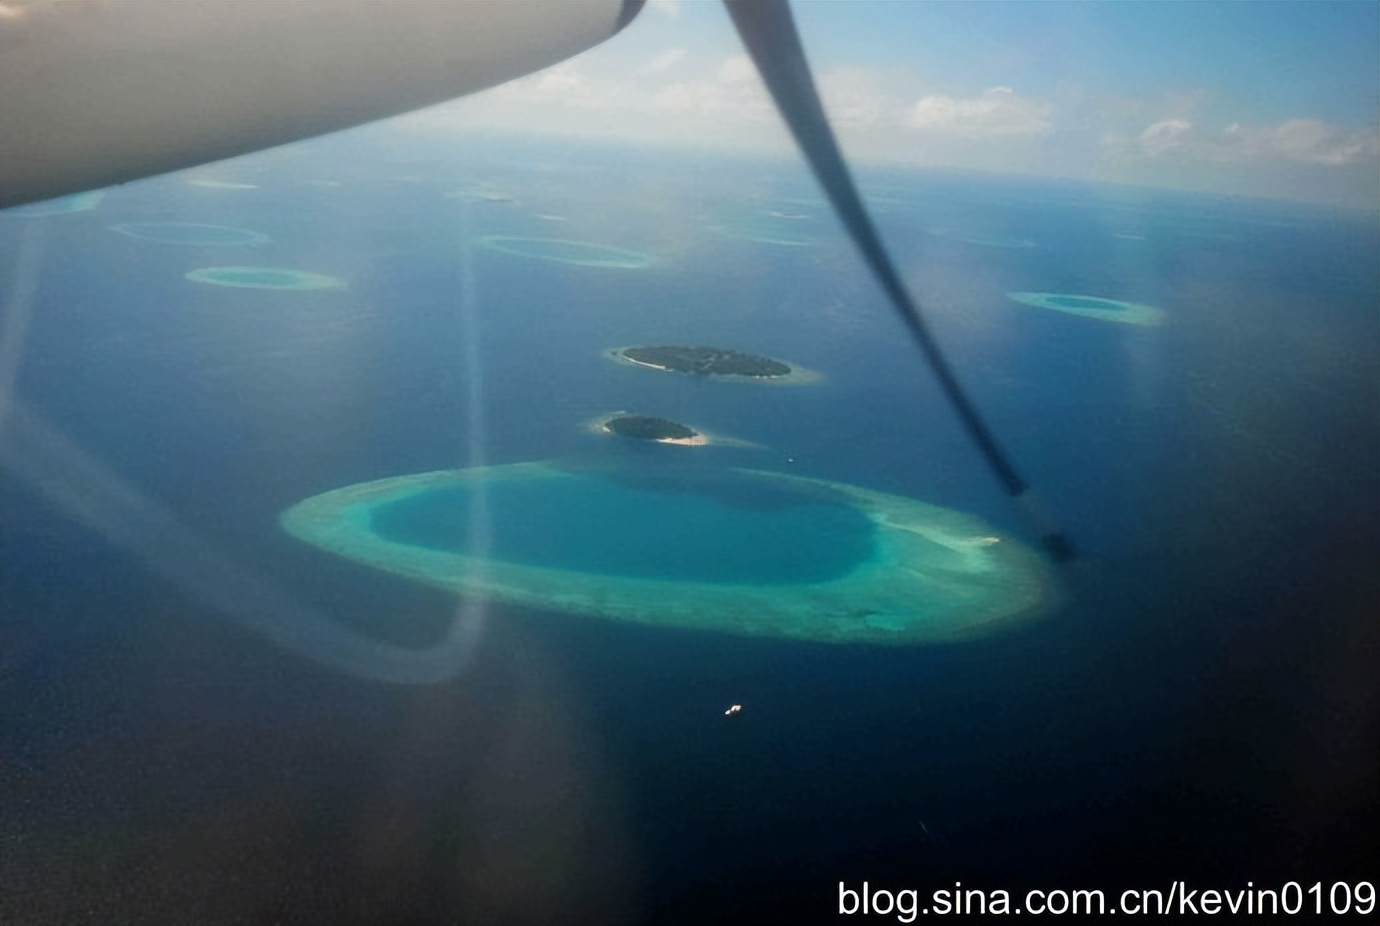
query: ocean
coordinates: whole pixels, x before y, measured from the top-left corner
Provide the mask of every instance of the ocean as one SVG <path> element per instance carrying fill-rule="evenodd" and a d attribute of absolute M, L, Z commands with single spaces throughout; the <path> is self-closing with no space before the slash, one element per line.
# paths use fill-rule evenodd
<path fill-rule="evenodd" d="M 1036 541 L 988 471 L 799 162 L 485 137 L 451 145 L 374 128 L 109 189 L 91 209 L 0 212 L 0 333 L 22 410 L 0 425 L 0 914 L 4 923 L 683 923 L 892 921 L 893 915 L 839 916 L 840 889 L 1134 889 L 1355 882 L 1376 870 L 1375 609 L 1380 597 L 1380 226 L 1374 213 L 1027 178 L 862 169 L 859 179 L 897 261 L 976 406 L 1082 555 L 1056 575 L 1045 610 L 961 642 L 889 647 L 739 636 L 471 601 L 308 545 L 278 527 L 282 510 L 329 489 L 412 473 L 539 460 L 653 471 L 757 469 L 856 485 L 971 514 L 1019 543 Z M 413 649 L 437 645 L 459 615 L 481 629 L 445 681 L 408 685 L 357 677 L 260 633 L 229 571 L 362 638 Z M 726 382 L 611 363 L 609 350 L 635 344 L 712 345 L 774 357 L 820 375 L 795 385 Z M 585 534 L 565 524 L 559 538 L 583 569 L 605 569 L 621 531 L 655 530 L 602 496 Z M 659 446 L 595 433 L 587 424 L 615 411 L 664 417 L 724 438 L 704 447 Z M 1159 324 L 1130 324 L 1017 303 L 1011 292 L 1074 294 L 1156 307 Z M 269 267 L 322 275 L 319 288 L 269 289 L 199 283 L 186 274 L 210 267 Z M 489 246 L 493 239 L 558 239 L 621 249 L 612 266 L 585 266 Z M 744 561 L 689 563 L 663 551 L 649 569 L 712 579 Z M 850 553 L 820 549 L 818 564 L 763 557 L 777 571 L 842 568 Z M 714 516 L 683 511 L 702 545 Z M 156 222 L 165 240 L 111 230 Z M 519 504 L 526 523 L 539 523 L 544 499 Z"/>

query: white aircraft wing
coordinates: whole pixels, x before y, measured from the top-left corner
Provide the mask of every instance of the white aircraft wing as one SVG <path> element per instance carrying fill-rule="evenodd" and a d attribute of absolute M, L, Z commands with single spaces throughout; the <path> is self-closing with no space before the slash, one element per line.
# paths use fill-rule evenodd
<path fill-rule="evenodd" d="M 643 0 L 117 0 L 0 0 L 0 208 L 100 187 L 233 156 L 364 123 L 467 94 L 552 65 L 589 48 L 620 30 L 641 8 Z"/>

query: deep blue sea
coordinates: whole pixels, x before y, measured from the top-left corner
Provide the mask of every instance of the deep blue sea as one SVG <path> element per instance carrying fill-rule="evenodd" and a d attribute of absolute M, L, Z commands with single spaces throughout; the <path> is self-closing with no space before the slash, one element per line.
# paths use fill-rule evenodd
<path fill-rule="evenodd" d="M 1008 536 L 1030 538 L 798 163 L 487 139 L 452 146 L 371 129 L 112 189 L 89 211 L 0 216 L 0 363 L 15 398 L 0 443 L 0 923 L 833 923 L 839 883 L 893 888 L 1164 887 L 1178 877 L 1210 888 L 1373 877 L 1377 861 L 1377 607 L 1380 591 L 1380 229 L 1375 213 L 985 175 L 864 171 L 859 177 L 885 236 L 961 379 L 1005 448 L 1081 551 L 1050 614 L 965 643 L 907 647 L 836 646 L 675 630 L 470 602 L 304 544 L 278 528 L 282 509 L 332 488 L 411 473 L 532 460 L 704 473 L 740 466 L 845 482 L 971 513 Z M 480 615 L 474 649 L 450 681 L 412 686 L 357 678 L 279 645 L 248 625 L 267 614 L 260 591 L 373 641 L 434 646 L 459 614 Z M 762 386 L 656 373 L 609 361 L 607 350 L 633 344 L 709 344 L 767 355 L 821 374 L 816 383 Z M 522 555 L 609 569 L 637 515 L 607 501 L 585 535 L 568 529 Z M 615 411 L 666 417 L 735 440 L 700 448 L 651 445 L 592 433 L 587 422 Z M 485 235 L 582 241 L 650 255 L 646 266 L 581 266 L 485 247 Z M 1017 304 L 1007 292 L 1069 293 L 1155 306 L 1161 325 L 1124 324 Z M 199 268 L 251 266 L 308 271 L 344 285 L 285 291 L 212 285 L 186 278 Z M 115 233 L 111 225 L 170 222 L 250 229 L 188 244 Z M 827 572 L 861 553 L 803 545 L 794 561 L 769 556 L 752 568 Z M 718 578 L 742 562 L 690 563 L 648 546 L 644 568 Z M 761 515 L 837 520 L 840 544 L 864 543 L 846 509 Z M 686 509 L 687 522 L 712 532 L 712 516 Z M 546 501 L 511 499 L 531 519 Z"/>

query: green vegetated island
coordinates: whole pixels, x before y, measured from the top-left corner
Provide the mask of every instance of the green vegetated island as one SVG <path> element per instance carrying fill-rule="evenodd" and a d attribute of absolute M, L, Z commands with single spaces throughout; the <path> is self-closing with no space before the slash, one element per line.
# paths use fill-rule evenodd
<path fill-rule="evenodd" d="M 609 353 L 616 360 L 641 367 L 708 377 L 718 377 L 765 382 L 783 382 L 792 383 L 811 382 L 819 379 L 818 374 L 800 367 L 762 356 L 724 348 L 697 346 L 635 346 L 615 349 Z"/>
<path fill-rule="evenodd" d="M 711 433 L 698 426 L 647 415 L 632 414 L 624 410 L 604 412 L 582 422 L 582 429 L 601 437 L 616 437 L 662 444 L 696 447 L 711 445 L 729 446 L 760 450 L 762 445 L 720 433 Z"/>
<path fill-rule="evenodd" d="M 702 437 L 698 432 L 682 424 L 661 418 L 637 415 L 623 415 L 608 419 L 602 426 L 607 432 L 623 437 L 671 443 L 691 443 Z"/>

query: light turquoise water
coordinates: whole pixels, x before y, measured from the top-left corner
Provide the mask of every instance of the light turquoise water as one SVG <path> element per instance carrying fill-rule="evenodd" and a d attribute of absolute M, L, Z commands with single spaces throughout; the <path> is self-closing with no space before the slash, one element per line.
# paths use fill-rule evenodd
<path fill-rule="evenodd" d="M 822 582 L 845 574 L 872 554 L 873 523 L 855 507 L 780 491 L 725 492 L 722 487 L 702 487 L 711 493 L 630 487 L 600 476 L 580 474 L 558 479 L 502 481 L 437 489 L 381 506 L 373 511 L 373 530 L 389 540 L 435 549 L 467 552 L 472 519 L 479 517 L 481 494 L 492 525 L 490 556 L 511 562 L 609 575 L 682 581 L 769 584 Z"/>

